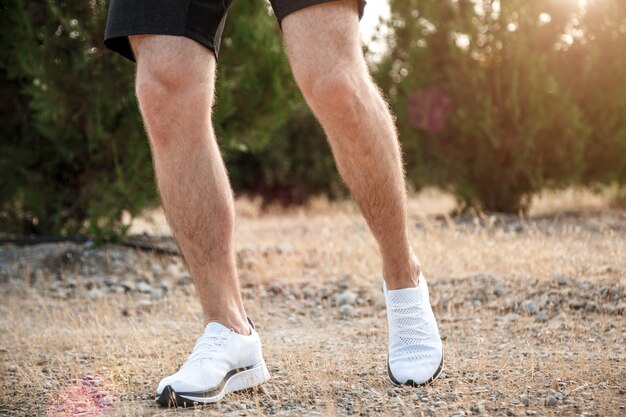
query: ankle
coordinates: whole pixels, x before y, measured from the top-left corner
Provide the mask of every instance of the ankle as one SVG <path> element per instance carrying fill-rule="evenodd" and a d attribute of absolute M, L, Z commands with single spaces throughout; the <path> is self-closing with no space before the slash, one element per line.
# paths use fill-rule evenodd
<path fill-rule="evenodd" d="M 393 290 L 407 288 L 413 288 L 418 286 L 418 282 L 421 271 L 421 266 L 416 256 L 411 252 L 408 258 L 403 261 L 383 262 L 383 276 L 388 290 Z"/>
<path fill-rule="evenodd" d="M 246 336 L 251 334 L 251 327 L 245 314 L 234 313 L 232 314 L 204 314 L 204 327 L 211 322 L 218 322 L 231 329 L 237 333 Z"/>

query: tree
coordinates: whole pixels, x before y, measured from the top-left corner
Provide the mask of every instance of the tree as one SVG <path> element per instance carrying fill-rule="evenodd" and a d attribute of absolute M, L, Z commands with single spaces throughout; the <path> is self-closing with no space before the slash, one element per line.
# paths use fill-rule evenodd
<path fill-rule="evenodd" d="M 513 212 L 527 207 L 531 195 L 544 187 L 554 187 L 584 182 L 588 176 L 589 144 L 595 125 L 585 112 L 591 107 L 582 105 L 581 96 L 600 105 L 603 100 L 588 93 L 598 85 L 574 85 L 563 77 L 567 68 L 577 64 L 575 56 L 563 44 L 572 31 L 572 25 L 580 14 L 577 2 L 555 0 L 543 2 L 509 1 L 468 1 L 392 0 L 392 30 L 390 55 L 379 65 L 379 78 L 390 93 L 409 167 L 408 176 L 418 185 L 433 183 L 450 189 L 457 194 L 465 207 L 474 206 L 489 210 Z M 616 69 L 612 82 L 615 90 L 609 93 L 623 98 L 625 83 L 617 84 L 624 72 Z M 624 99 L 616 98 L 606 112 L 618 115 Z M 617 16 L 610 25 L 613 35 L 624 32 Z M 615 135 L 607 135 L 607 140 L 615 143 Z"/>
<path fill-rule="evenodd" d="M 104 48 L 103 39 L 107 1 L 50 0 L 42 1 L 20 0 L 0 5 L 3 21 L 0 34 L 0 107 L 3 123 L 0 128 L 0 230 L 5 234 L 48 235 L 66 235 L 87 234 L 100 240 L 120 239 L 125 233 L 128 225 L 123 222 L 124 212 L 134 216 L 147 206 L 157 203 L 149 149 L 134 96 L 132 64 Z M 261 195 L 266 202 L 278 201 L 285 204 L 302 203 L 312 194 L 340 195 L 343 189 L 322 132 L 297 89 L 282 49 L 280 32 L 275 19 L 261 3 L 240 1 L 235 3 L 225 30 L 218 68 L 217 101 L 214 114 L 216 130 L 237 193 Z"/>

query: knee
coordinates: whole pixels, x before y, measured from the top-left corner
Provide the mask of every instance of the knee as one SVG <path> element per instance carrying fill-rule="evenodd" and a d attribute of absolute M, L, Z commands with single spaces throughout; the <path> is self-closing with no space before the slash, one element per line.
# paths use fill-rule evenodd
<path fill-rule="evenodd" d="M 302 91 L 313 110 L 323 124 L 328 120 L 340 119 L 345 123 L 357 123 L 362 114 L 367 102 L 369 87 L 366 77 L 360 75 L 345 68 L 338 68 L 328 72 L 316 75 L 309 75 L 302 77 L 301 87 Z"/>
<path fill-rule="evenodd" d="M 170 131 L 177 125 L 179 120 L 191 109 L 195 112 L 205 111 L 210 114 L 213 95 L 213 85 L 206 73 L 195 73 L 181 64 L 172 64 L 165 60 L 149 62 L 143 62 L 138 65 L 135 90 L 145 124 L 152 142 L 157 144 L 172 136 Z"/>

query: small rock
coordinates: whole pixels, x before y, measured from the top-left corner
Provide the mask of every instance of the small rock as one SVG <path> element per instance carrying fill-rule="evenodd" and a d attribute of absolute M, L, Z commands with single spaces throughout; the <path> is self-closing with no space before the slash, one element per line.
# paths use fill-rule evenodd
<path fill-rule="evenodd" d="M 159 264 L 154 263 L 150 265 L 150 270 L 149 272 L 154 276 L 159 276 L 163 273 L 163 269 L 162 268 Z"/>
<path fill-rule="evenodd" d="M 532 315 L 536 314 L 539 310 L 536 302 L 532 300 L 526 300 L 521 303 L 519 307 L 521 311 Z"/>
<path fill-rule="evenodd" d="M 496 297 L 500 297 L 504 295 L 506 292 L 505 288 L 502 286 L 497 284 L 493 286 L 493 293 Z"/>
<path fill-rule="evenodd" d="M 519 317 L 519 315 L 514 313 L 509 313 L 511 314 L 508 314 L 502 318 L 503 324 L 508 324 L 517 321 Z"/>
<path fill-rule="evenodd" d="M 52 387 L 50 383 L 48 382 L 46 382 L 42 384 L 42 388 L 46 389 L 50 389 Z"/>
<path fill-rule="evenodd" d="M 176 282 L 177 285 L 182 286 L 183 286 L 194 283 L 191 277 L 188 273 L 184 272 L 178 278 Z"/>
<path fill-rule="evenodd" d="M 174 283 L 172 279 L 162 279 L 159 283 L 161 289 L 167 292 L 169 292 L 173 289 L 174 285 Z"/>
<path fill-rule="evenodd" d="M 539 322 L 546 322 L 549 320 L 549 316 L 548 315 L 545 311 L 541 311 L 536 315 L 535 320 Z"/>
<path fill-rule="evenodd" d="M 530 404 L 530 402 L 529 398 L 525 395 L 521 395 L 520 398 L 520 402 L 526 407 L 528 407 Z"/>
<path fill-rule="evenodd" d="M 14 364 L 8 364 L 7 367 L 7 371 L 10 372 L 16 372 L 17 370 L 17 366 Z"/>
<path fill-rule="evenodd" d="M 554 279 L 559 286 L 564 286 L 569 284 L 570 282 L 569 278 L 565 275 L 557 274 Z"/>
<path fill-rule="evenodd" d="M 267 289 L 271 294 L 276 295 L 283 293 L 283 289 L 281 285 L 277 283 L 271 283 L 268 287 Z"/>
<path fill-rule="evenodd" d="M 147 312 L 151 310 L 153 306 L 153 304 L 151 300 L 147 299 L 140 299 L 137 303 L 137 309 L 140 311 Z"/>
<path fill-rule="evenodd" d="M 169 264 L 166 269 L 165 274 L 165 275 L 173 278 L 177 277 L 182 274 L 181 273 L 180 270 L 177 265 L 171 264 Z"/>
<path fill-rule="evenodd" d="M 343 291 L 339 296 L 337 300 L 337 301 L 340 306 L 347 305 L 354 305 L 357 299 L 357 295 L 353 292 L 349 291 Z"/>
<path fill-rule="evenodd" d="M 480 402 L 475 403 L 470 406 L 470 411 L 473 413 L 477 414 L 481 414 L 485 412 L 486 410 L 485 411 L 484 401 L 478 401 Z"/>
<path fill-rule="evenodd" d="M 163 295 L 165 291 L 164 292 L 163 288 L 153 288 L 150 293 L 151 296 L 155 298 L 161 298 Z"/>
<path fill-rule="evenodd" d="M 352 306 L 348 304 L 344 304 L 339 308 L 339 312 L 340 316 L 342 319 L 346 319 L 352 316 L 353 311 L 353 307 Z"/>
<path fill-rule="evenodd" d="M 318 298 L 316 292 L 315 288 L 314 288 L 310 286 L 307 286 L 302 289 L 302 294 L 303 298 L 308 299 Z"/>
<path fill-rule="evenodd" d="M 136 289 L 136 285 L 135 282 L 129 279 L 127 279 L 123 281 L 118 284 L 127 292 L 133 291 Z"/>
<path fill-rule="evenodd" d="M 68 298 L 68 292 L 64 290 L 59 288 L 50 295 L 54 298 L 62 299 L 67 298 Z"/>
<path fill-rule="evenodd" d="M 103 291 L 100 290 L 95 288 L 92 288 L 92 289 L 88 291 L 87 296 L 92 299 L 98 299 L 103 297 L 104 295 Z"/>
<path fill-rule="evenodd" d="M 585 300 L 580 297 L 576 297 L 572 300 L 571 300 L 569 304 L 572 309 L 579 309 L 583 308 L 586 304 Z"/>
<path fill-rule="evenodd" d="M 548 397 L 545 402 L 546 406 L 551 407 L 557 406 L 558 400 L 553 394 L 552 396 Z"/>
<path fill-rule="evenodd" d="M 142 281 L 138 283 L 137 288 L 140 292 L 146 293 L 150 293 L 153 292 L 153 288 L 147 283 Z"/>

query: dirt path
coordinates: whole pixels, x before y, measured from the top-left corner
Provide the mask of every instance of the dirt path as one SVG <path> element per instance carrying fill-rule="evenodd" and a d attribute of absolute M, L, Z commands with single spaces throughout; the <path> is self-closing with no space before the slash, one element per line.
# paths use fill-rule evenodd
<path fill-rule="evenodd" d="M 360 217 L 351 209 L 325 212 L 303 212 L 280 216 L 244 217 L 238 222 L 238 260 L 246 305 L 259 327 L 272 380 L 258 390 L 228 396 L 223 402 L 198 410 L 167 410 L 157 408 L 152 398 L 158 380 L 183 363 L 200 331 L 199 310 L 190 280 L 177 256 L 154 254 L 126 247 L 61 244 L 26 247 L 3 246 L 0 253 L 0 415 L 168 416 L 173 415 L 360 415 L 364 416 L 403 415 L 467 416 L 472 415 L 626 415 L 626 214 L 607 211 L 532 218 L 525 221 L 505 217 L 455 219 L 413 217 L 415 245 L 419 252 L 431 287 L 432 300 L 444 340 L 446 364 L 443 376 L 429 387 L 417 389 L 392 387 L 385 374 L 386 327 L 376 248 Z M 170 238 L 144 238 L 134 241 L 175 250 Z"/>

